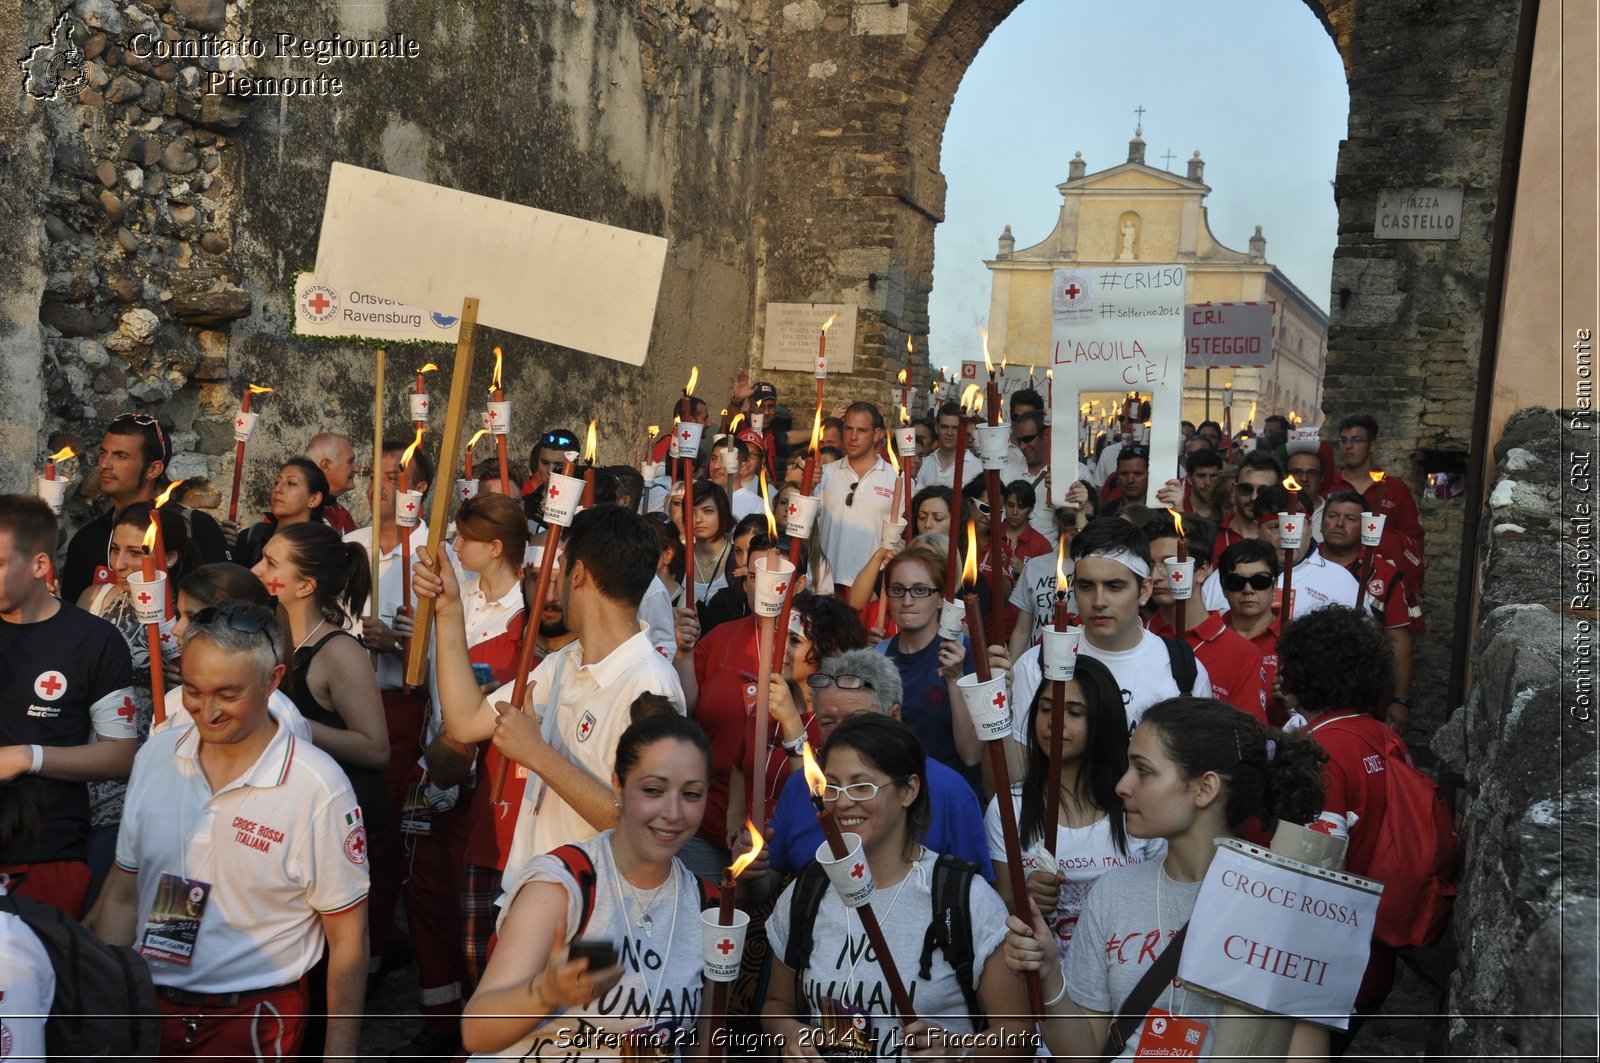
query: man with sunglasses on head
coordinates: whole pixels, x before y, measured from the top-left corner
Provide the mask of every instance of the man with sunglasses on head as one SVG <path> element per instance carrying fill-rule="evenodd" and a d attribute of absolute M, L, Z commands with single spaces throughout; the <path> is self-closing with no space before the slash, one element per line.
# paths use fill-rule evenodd
<path fill-rule="evenodd" d="M 76 601 L 87 587 L 115 581 L 107 562 L 111 533 L 116 515 L 132 504 L 151 501 L 171 483 L 165 472 L 172 459 L 171 437 L 155 418 L 144 414 L 122 414 L 109 424 L 99 446 L 96 469 L 100 494 L 111 504 L 72 535 L 60 573 L 61 593 L 65 601 Z M 185 518 L 201 564 L 227 560 L 228 548 L 222 529 L 211 516 L 170 501 L 164 505 Z"/>
<path fill-rule="evenodd" d="M 1379 430 L 1378 423 L 1369 414 L 1346 416 L 1339 422 L 1337 440 L 1339 469 L 1325 486 L 1327 494 L 1347 489 L 1362 497 L 1367 511 L 1386 517 L 1380 550 L 1400 567 L 1402 577 L 1409 585 L 1413 595 L 1420 597 L 1423 589 L 1424 555 L 1424 533 L 1417 504 L 1409 486 L 1399 476 L 1385 475 L 1374 467 L 1374 459 Z"/>
<path fill-rule="evenodd" d="M 806 683 L 811 688 L 815 723 L 822 743 L 839 723 L 857 714 L 873 713 L 901 719 L 902 682 L 898 667 L 889 658 L 872 649 L 851 650 L 825 659 Z M 931 819 L 921 843 L 934 852 L 956 856 L 976 864 L 989 882 L 995 878 L 987 850 L 982 810 L 971 786 L 958 772 L 929 756 L 923 774 L 931 801 Z M 800 750 L 805 737 L 796 712 L 792 721 L 785 719 L 784 748 L 790 753 L 792 770 L 775 805 L 770 822 L 771 838 L 768 859 L 774 885 L 812 861 L 823 836 L 800 764 Z M 774 697 L 788 700 L 787 686 L 776 677 L 773 684 Z"/>
<path fill-rule="evenodd" d="M 530 475 L 523 485 L 522 494 L 528 497 L 548 482 L 551 474 L 560 470 L 565 462 L 567 452 L 581 452 L 581 445 L 576 435 L 570 430 L 558 428 L 543 432 L 531 452 L 529 461 Z"/>
<path fill-rule="evenodd" d="M 833 581 L 839 585 L 854 580 L 879 545 L 884 517 L 890 516 L 898 475 L 882 454 L 885 424 L 881 411 L 871 403 L 858 401 L 847 407 L 843 420 L 844 459 L 822 468 L 818 528 L 819 543 Z"/>
<path fill-rule="evenodd" d="M 162 1057 L 263 1059 L 262 1046 L 273 1045 L 276 1059 L 296 1056 L 306 1025 L 306 973 L 327 955 L 326 1058 L 355 1056 L 367 977 L 368 852 L 362 814 L 345 773 L 325 752 L 299 739 L 268 710 L 269 695 L 283 680 L 282 630 L 274 614 L 252 603 L 232 601 L 203 609 L 192 618 L 183 637 L 183 700 L 194 724 L 152 735 L 135 761 L 118 840 L 115 868 L 86 925 L 107 943 L 136 948 L 149 960 L 159 1000 Z"/>

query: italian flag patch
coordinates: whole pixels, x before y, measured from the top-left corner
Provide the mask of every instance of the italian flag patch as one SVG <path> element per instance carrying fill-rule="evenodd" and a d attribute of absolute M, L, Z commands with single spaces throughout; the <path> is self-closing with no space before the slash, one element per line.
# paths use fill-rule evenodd
<path fill-rule="evenodd" d="M 347 826 L 353 826 L 362 822 L 362 812 L 358 805 L 357 807 L 347 814 L 344 818 Z"/>

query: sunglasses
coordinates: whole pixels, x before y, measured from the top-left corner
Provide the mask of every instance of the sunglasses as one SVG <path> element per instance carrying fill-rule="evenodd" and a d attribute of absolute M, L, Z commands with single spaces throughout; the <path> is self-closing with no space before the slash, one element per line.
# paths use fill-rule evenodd
<path fill-rule="evenodd" d="M 986 516 L 990 515 L 991 509 L 989 503 L 972 499 L 972 503 L 977 513 Z"/>
<path fill-rule="evenodd" d="M 814 673 L 806 679 L 808 687 L 815 689 L 820 689 L 832 686 L 847 690 L 862 689 L 873 689 L 872 683 L 859 675 L 849 674 L 830 675 L 821 673 Z"/>
<path fill-rule="evenodd" d="M 1124 445 L 1118 453 L 1119 459 L 1131 457 L 1148 459 L 1150 455 L 1149 447 L 1144 445 Z"/>
<path fill-rule="evenodd" d="M 861 482 L 859 480 L 850 485 L 845 501 L 847 507 L 853 506 L 853 500 L 856 492 Z"/>
<path fill-rule="evenodd" d="M 1243 591 L 1248 586 L 1251 590 L 1264 591 L 1276 586 L 1276 578 L 1268 573 L 1255 573 L 1248 576 L 1229 573 L 1220 577 L 1220 581 L 1225 591 L 1237 593 Z"/>
<path fill-rule="evenodd" d="M 1236 493 L 1241 496 L 1248 497 L 1254 496 L 1258 489 L 1258 485 L 1247 483 L 1236 483 L 1234 488 Z"/>
<path fill-rule="evenodd" d="M 549 432 L 541 436 L 538 442 L 538 447 L 549 448 L 556 448 L 564 450 L 575 449 L 578 443 L 576 437 L 566 432 Z"/>
<path fill-rule="evenodd" d="M 1030 445 L 1043 436 L 1043 431 L 1026 436 L 1017 435 L 1013 437 L 1015 442 L 1020 445 Z"/>
<path fill-rule="evenodd" d="M 116 432 L 116 426 L 123 422 L 130 422 L 141 427 L 152 428 L 155 432 L 158 443 L 164 455 L 168 452 L 168 448 L 163 430 L 159 422 L 154 416 L 147 414 L 125 414 L 116 418 L 108 428 L 107 432 L 113 434 L 123 434 Z"/>
<path fill-rule="evenodd" d="M 229 603 L 224 605 L 214 605 L 205 607 L 195 613 L 192 619 L 192 625 L 208 626 L 219 621 L 225 621 L 231 629 L 248 634 L 259 634 L 271 618 L 260 608 L 247 603 Z"/>

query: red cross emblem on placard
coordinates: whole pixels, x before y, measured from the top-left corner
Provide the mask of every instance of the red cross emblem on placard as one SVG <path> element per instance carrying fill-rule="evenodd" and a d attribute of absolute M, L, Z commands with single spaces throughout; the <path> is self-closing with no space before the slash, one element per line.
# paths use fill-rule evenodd
<path fill-rule="evenodd" d="M 1076 300 L 1081 290 L 1074 282 L 1064 289 L 1064 293 L 1070 299 Z"/>
<path fill-rule="evenodd" d="M 734 943 L 730 940 L 726 938 L 716 944 L 716 948 L 723 953 L 724 957 L 728 956 L 735 947 Z"/>
<path fill-rule="evenodd" d="M 54 700 L 66 689 L 66 682 L 64 676 L 56 671 L 50 671 L 40 675 L 36 680 L 34 686 L 36 693 L 45 700 Z"/>
<path fill-rule="evenodd" d="M 856 863 L 850 873 L 850 877 L 859 879 L 863 877 L 864 871 L 864 865 L 861 863 Z"/>
<path fill-rule="evenodd" d="M 131 697 L 125 696 L 121 705 L 117 710 L 116 715 L 127 722 L 132 723 L 136 715 L 136 707 Z"/>
<path fill-rule="evenodd" d="M 323 293 L 319 291 L 311 298 L 307 302 L 317 315 L 323 314 L 332 304 Z"/>
<path fill-rule="evenodd" d="M 1006 702 L 1006 696 L 1004 691 L 997 691 L 992 703 L 996 709 L 1004 709 Z"/>

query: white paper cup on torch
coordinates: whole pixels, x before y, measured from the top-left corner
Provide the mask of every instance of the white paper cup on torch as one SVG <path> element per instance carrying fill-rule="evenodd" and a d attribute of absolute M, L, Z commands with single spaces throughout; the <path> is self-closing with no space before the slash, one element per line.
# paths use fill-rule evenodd
<path fill-rule="evenodd" d="M 755 585 L 755 611 L 758 616 L 772 618 L 779 615 L 794 572 L 794 565 L 782 556 L 776 558 L 776 569 L 768 569 L 768 556 L 760 555 L 754 561 Z"/>
<path fill-rule="evenodd" d="M 730 983 L 736 980 L 741 967 L 744 944 L 751 918 L 747 912 L 734 909 L 732 926 L 720 925 L 718 909 L 714 907 L 701 913 L 704 956 L 704 973 L 708 981 Z"/>
<path fill-rule="evenodd" d="M 994 426 L 980 424 L 974 427 L 974 431 L 980 460 L 985 471 L 1003 469 L 1007 460 L 1011 436 L 1010 426 L 1005 424 Z"/>
<path fill-rule="evenodd" d="M 653 483 L 665 475 L 665 462 L 645 461 L 640 464 L 641 474 L 647 485 Z"/>
<path fill-rule="evenodd" d="M 1174 556 L 1163 559 L 1167 574 L 1168 587 L 1174 600 L 1189 600 L 1193 593 L 1194 572 L 1196 563 L 1194 558 L 1187 558 L 1181 561 Z"/>
<path fill-rule="evenodd" d="M 847 908 L 860 908 L 868 902 L 874 891 L 874 885 L 870 868 L 862 850 L 862 840 L 859 835 L 846 832 L 842 836 L 847 852 L 844 858 L 835 858 L 826 839 L 821 842 L 816 851 L 816 858 L 823 867 L 838 896 Z"/>
<path fill-rule="evenodd" d="M 916 451 L 916 432 L 914 426 L 907 425 L 895 429 L 895 438 L 898 455 L 903 458 L 914 455 Z"/>
<path fill-rule="evenodd" d="M 963 676 L 957 682 L 980 741 L 990 741 L 1010 736 L 1012 732 L 1011 722 L 1010 699 L 1003 674 L 986 681 L 981 680 L 976 673 Z"/>
<path fill-rule="evenodd" d="M 248 443 L 260 415 L 254 412 L 247 412 L 240 410 L 234 418 L 234 440 L 239 443 Z"/>
<path fill-rule="evenodd" d="M 1376 547 L 1380 545 L 1386 520 L 1385 515 L 1363 512 L 1361 516 L 1361 522 L 1360 536 L 1363 547 Z"/>
<path fill-rule="evenodd" d="M 902 543 L 906 525 L 905 520 L 891 517 L 883 519 L 881 528 L 880 541 L 880 546 L 885 549 L 894 549 Z"/>
<path fill-rule="evenodd" d="M 938 634 L 941 639 L 956 641 L 966 634 L 966 623 L 967 615 L 963 603 L 945 600 L 941 605 Z"/>
<path fill-rule="evenodd" d="M 511 426 L 511 405 L 509 401 L 496 402 L 490 401 L 488 405 L 488 424 L 491 434 L 498 436 L 504 436 L 509 435 Z"/>
<path fill-rule="evenodd" d="M 478 492 L 478 480 L 458 479 L 455 481 L 456 487 L 456 497 L 463 502 L 476 496 Z"/>
<path fill-rule="evenodd" d="M 424 496 L 419 491 L 398 491 L 395 500 L 397 525 L 404 528 L 409 528 L 417 526 L 421 513 Z"/>
<path fill-rule="evenodd" d="M 62 512 L 65 498 L 69 485 L 69 481 L 62 479 L 49 479 L 40 476 L 37 480 L 37 493 L 40 498 L 45 501 L 51 510 L 59 516 Z"/>
<path fill-rule="evenodd" d="M 429 395 L 413 393 L 409 396 L 411 416 L 412 421 L 425 421 L 429 419 L 431 405 Z"/>
<path fill-rule="evenodd" d="M 805 539 L 810 537 L 815 521 L 820 501 L 817 497 L 796 494 L 790 498 L 785 516 L 785 533 L 792 537 Z"/>
<path fill-rule="evenodd" d="M 724 472 L 731 476 L 738 474 L 740 463 L 740 457 L 737 448 L 731 445 L 723 448 L 719 451 Z"/>
<path fill-rule="evenodd" d="M 481 414 L 481 426 L 484 431 L 491 431 L 492 429 L 489 410 L 485 409 Z"/>
<path fill-rule="evenodd" d="M 1305 518 L 1302 514 L 1279 513 L 1279 536 L 1281 549 L 1294 550 L 1301 548 L 1305 531 Z"/>
<path fill-rule="evenodd" d="M 544 511 L 544 524 L 570 527 L 578 509 L 584 487 L 583 479 L 552 472 L 545 492 Z"/>
<path fill-rule="evenodd" d="M 153 579 L 146 580 L 141 573 L 130 573 L 128 579 L 130 596 L 137 619 L 142 624 L 161 623 L 165 617 L 166 589 L 166 573 L 157 570 Z"/>
<path fill-rule="evenodd" d="M 1041 668 L 1044 679 L 1048 681 L 1068 681 L 1074 679 L 1076 662 L 1080 647 L 1082 627 L 1069 627 L 1059 632 L 1051 625 L 1042 629 Z"/>
<path fill-rule="evenodd" d="M 704 426 L 696 422 L 682 422 L 675 427 L 673 440 L 676 447 L 676 457 L 692 460 L 698 456 L 699 449 Z"/>
<path fill-rule="evenodd" d="M 749 421 L 751 428 L 758 433 L 763 433 L 765 428 L 766 418 L 766 414 L 757 412 L 750 414 Z"/>

